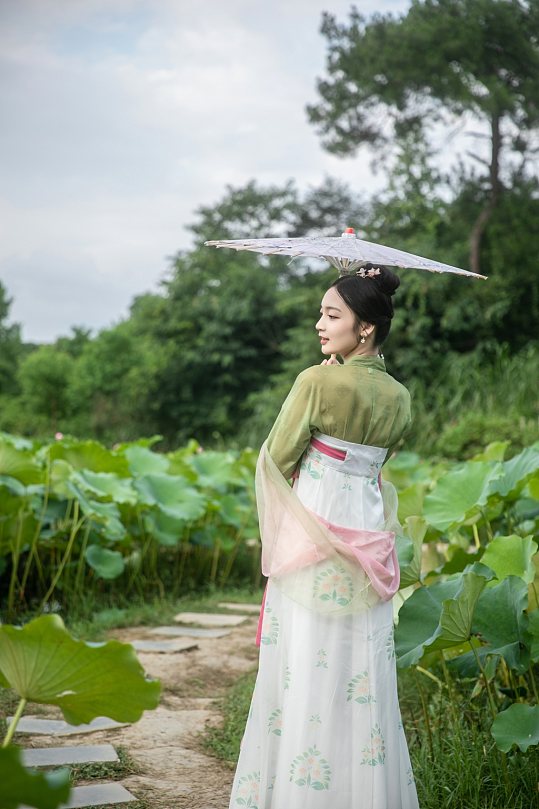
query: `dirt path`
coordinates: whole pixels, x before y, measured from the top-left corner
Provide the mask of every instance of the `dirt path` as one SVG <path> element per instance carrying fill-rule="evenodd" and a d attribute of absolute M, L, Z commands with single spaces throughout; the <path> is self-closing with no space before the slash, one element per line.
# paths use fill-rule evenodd
<path fill-rule="evenodd" d="M 257 620 L 251 616 L 244 624 L 232 630 L 228 636 L 216 639 L 197 639 L 198 649 L 178 654 L 137 654 L 148 674 L 161 680 L 163 690 L 160 706 L 155 711 L 147 712 L 135 725 L 104 734 L 111 743 L 125 746 L 142 770 L 140 774 L 122 778 L 122 783 L 135 795 L 146 800 L 152 809 L 227 809 L 234 772 L 216 759 L 205 754 L 197 737 L 207 724 L 218 725 L 222 719 L 214 704 L 215 698 L 223 695 L 239 676 L 256 668 L 258 650 L 254 642 Z M 126 642 L 147 637 L 147 628 L 133 628 L 126 630 L 117 630 L 109 635 Z"/>
<path fill-rule="evenodd" d="M 156 710 L 146 712 L 138 723 L 115 729 L 65 738 L 67 744 L 91 744 L 108 743 L 126 748 L 140 770 L 138 774 L 122 776 L 121 783 L 150 809 L 227 809 L 234 771 L 202 750 L 199 736 L 206 726 L 216 726 L 222 721 L 214 700 L 222 696 L 239 676 L 256 668 L 259 652 L 254 642 L 258 618 L 251 616 L 242 625 L 232 629 L 226 637 L 216 639 L 196 638 L 198 648 L 189 652 L 163 654 L 138 652 L 138 657 L 147 674 L 162 682 L 162 700 Z M 138 638 L 156 640 L 148 631 L 148 626 L 110 631 L 109 636 L 128 643 Z M 36 736 L 27 741 L 28 746 L 59 746 L 60 737 Z M 51 718 L 63 718 L 57 709 L 48 708 L 41 713 Z"/>

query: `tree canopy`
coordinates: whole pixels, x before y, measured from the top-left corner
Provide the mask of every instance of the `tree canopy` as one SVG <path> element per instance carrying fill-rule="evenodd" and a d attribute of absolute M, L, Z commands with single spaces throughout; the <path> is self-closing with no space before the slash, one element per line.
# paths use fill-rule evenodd
<path fill-rule="evenodd" d="M 485 125 L 489 133 L 489 157 L 485 166 L 479 155 L 474 155 L 481 163 L 482 204 L 470 233 L 470 266 L 477 272 L 480 266 L 480 246 L 482 235 L 502 192 L 504 179 L 515 169 L 514 159 L 518 157 L 518 171 L 523 174 L 531 156 L 539 122 L 539 3 L 535 0 L 413 0 L 409 11 L 401 16 L 375 15 L 367 21 L 353 6 L 347 24 L 339 24 L 334 15 L 324 14 L 321 30 L 328 43 L 327 77 L 318 80 L 319 103 L 307 107 L 308 116 L 319 132 L 326 150 L 342 156 L 352 154 L 365 145 L 376 151 L 377 156 L 414 130 L 426 130 L 436 121 L 449 125 L 467 112 Z"/>

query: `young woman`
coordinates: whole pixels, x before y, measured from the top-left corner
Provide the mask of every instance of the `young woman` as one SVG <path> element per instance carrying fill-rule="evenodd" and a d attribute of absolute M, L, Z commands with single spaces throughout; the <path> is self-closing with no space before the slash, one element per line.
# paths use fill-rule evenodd
<path fill-rule="evenodd" d="M 259 629 L 260 653 L 259 670 L 230 799 L 230 808 L 273 809 L 417 809 L 418 801 L 398 704 L 391 599 L 398 588 L 399 574 L 394 544 L 397 498 L 392 487 L 381 481 L 380 471 L 410 423 L 410 399 L 407 390 L 387 373 L 379 349 L 390 329 L 393 313 L 392 298 L 400 279 L 389 269 L 368 264 L 360 272 L 338 278 L 322 297 L 320 318 L 316 324 L 325 360 L 299 374 L 259 455 L 256 486 L 263 548 L 262 565 L 268 582 Z"/>

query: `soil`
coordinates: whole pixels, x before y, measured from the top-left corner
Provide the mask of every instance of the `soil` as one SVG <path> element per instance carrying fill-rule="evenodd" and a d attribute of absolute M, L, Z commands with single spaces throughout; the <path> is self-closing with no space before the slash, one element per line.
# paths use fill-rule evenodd
<path fill-rule="evenodd" d="M 257 616 L 249 616 L 245 623 L 230 630 L 230 634 L 221 638 L 197 638 L 198 649 L 179 653 L 138 653 L 138 657 L 147 674 L 162 681 L 162 697 L 158 709 L 144 713 L 140 721 L 132 725 L 96 733 L 65 737 L 69 744 L 89 744 L 108 743 L 126 748 L 139 769 L 136 774 L 121 777 L 121 783 L 150 809 L 228 809 L 234 771 L 232 767 L 208 754 L 200 743 L 205 727 L 219 725 L 222 720 L 216 701 L 243 674 L 257 669 L 258 649 L 255 644 Z M 109 637 L 128 642 L 138 639 L 155 639 L 148 631 L 148 626 L 110 631 Z M 59 737 L 39 736 L 29 741 L 32 746 L 59 746 Z M 62 718 L 51 710 L 48 714 L 51 718 Z"/>

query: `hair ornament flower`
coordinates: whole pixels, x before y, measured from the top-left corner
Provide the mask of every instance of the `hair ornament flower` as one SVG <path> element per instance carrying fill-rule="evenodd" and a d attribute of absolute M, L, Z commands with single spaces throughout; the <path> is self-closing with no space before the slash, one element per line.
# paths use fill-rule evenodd
<path fill-rule="evenodd" d="M 380 268 L 372 268 L 372 267 L 368 270 L 365 269 L 365 267 L 361 267 L 356 273 L 356 275 L 365 278 L 367 277 L 372 278 L 376 276 L 381 274 Z"/>

